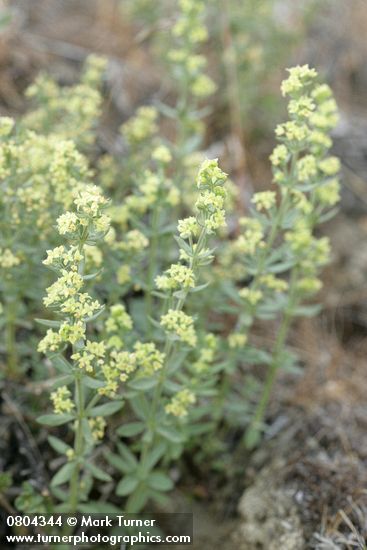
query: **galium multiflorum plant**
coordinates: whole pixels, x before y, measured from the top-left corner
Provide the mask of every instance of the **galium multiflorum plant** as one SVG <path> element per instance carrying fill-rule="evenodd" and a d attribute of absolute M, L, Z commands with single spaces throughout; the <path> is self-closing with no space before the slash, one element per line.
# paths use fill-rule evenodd
<path fill-rule="evenodd" d="M 295 317 L 314 314 L 319 310 L 317 305 L 304 305 L 322 286 L 319 275 L 321 269 L 329 259 L 329 242 L 327 237 L 318 238 L 313 234 L 316 226 L 331 217 L 336 212 L 334 207 L 339 200 L 339 185 L 337 177 L 340 167 L 339 159 L 328 154 L 332 143 L 329 134 L 338 121 L 337 108 L 330 89 L 326 84 L 317 84 L 317 72 L 306 65 L 289 69 L 289 76 L 282 84 L 282 94 L 289 98 L 288 107 L 289 121 L 277 126 L 275 133 L 279 142 L 271 156 L 276 190 L 260 192 L 253 195 L 251 215 L 240 219 L 241 233 L 224 254 L 225 264 L 239 280 L 247 279 L 248 283 L 236 293 L 229 282 L 224 283 L 228 294 L 237 304 L 239 310 L 237 323 L 228 338 L 231 359 L 227 366 L 231 370 L 239 364 L 266 364 L 267 372 L 259 400 L 246 434 L 246 443 L 251 447 L 257 443 L 263 428 L 264 416 L 274 382 L 279 369 L 291 365 L 294 359 L 285 349 L 290 324 Z M 257 349 L 250 345 L 251 333 L 255 320 L 278 319 L 274 346 L 266 351 Z"/>
<path fill-rule="evenodd" d="M 106 68 L 107 62 L 104 57 L 93 54 L 87 57 L 79 82 L 71 86 L 59 86 L 55 80 L 45 73 L 40 74 L 26 91 L 26 95 L 32 102 L 34 107 L 23 119 L 23 125 L 43 135 L 56 134 L 62 139 L 71 139 L 81 149 L 89 148 L 94 144 L 96 137 L 96 126 L 101 114 L 103 98 L 100 91 L 103 74 Z"/>
<path fill-rule="evenodd" d="M 141 319 L 143 331 L 150 328 L 145 321 L 152 315 L 154 278 L 158 274 L 163 248 L 167 256 L 166 242 L 174 227 L 173 223 L 177 216 L 176 208 L 180 202 L 180 193 L 170 177 L 170 164 L 172 157 L 169 148 L 162 139 L 158 137 L 158 112 L 153 106 L 143 106 L 137 110 L 136 115 L 122 125 L 121 132 L 128 159 L 121 163 L 110 155 L 102 158 L 99 166 L 101 183 L 114 198 L 114 204 L 110 210 L 114 233 L 108 244 L 109 249 L 113 251 L 110 268 L 114 281 L 109 287 L 109 300 L 112 304 L 130 291 L 139 289 L 143 294 L 144 308 L 145 314 Z M 115 285 L 115 292 L 110 291 Z"/>
<path fill-rule="evenodd" d="M 204 72 L 207 64 L 205 56 L 200 53 L 199 48 L 208 40 L 208 32 L 204 22 L 206 4 L 201 0 L 197 1 L 191 0 L 178 0 L 179 13 L 171 32 L 176 40 L 169 49 L 167 56 L 171 69 L 171 74 L 176 84 L 178 96 L 176 104 L 174 108 L 163 107 L 163 112 L 176 120 L 177 137 L 175 143 L 175 156 L 182 162 L 184 158 L 199 147 L 203 134 L 203 127 L 200 119 L 206 114 L 207 110 L 200 110 L 200 102 L 213 94 L 216 88 L 215 84 L 209 76 Z"/>
<path fill-rule="evenodd" d="M 106 424 L 104 418 L 122 408 L 122 398 L 129 402 L 128 421 L 117 430 L 119 437 L 131 439 L 128 446 L 121 441 L 117 444 L 119 455 L 106 451 L 106 459 L 124 475 L 115 490 L 118 496 L 129 496 L 126 505 L 128 511 L 139 511 L 151 497 L 161 503 L 165 492 L 174 486 L 166 471 L 167 465 L 182 452 L 186 442 L 197 429 L 191 423 L 208 414 L 208 406 L 192 406 L 200 397 L 212 395 L 215 375 L 208 376 L 210 364 L 214 361 L 216 342 L 215 336 L 195 329 L 194 318 L 183 310 L 190 295 L 200 291 L 207 285 L 199 285 L 199 271 L 213 260 L 213 251 L 208 248 L 208 239 L 225 224 L 224 203 L 226 193 L 223 186 L 226 178 L 215 160 L 203 162 L 197 182 L 199 192 L 194 215 L 179 221 L 177 241 L 180 248 L 180 259 L 155 279 L 157 293 L 163 301 L 161 315 L 154 322 L 160 335 L 156 340 L 141 340 L 132 319 L 122 303 L 109 307 L 109 314 L 103 324 L 103 338 L 93 342 L 87 334 L 87 324 L 100 316 L 104 307 L 83 288 L 98 275 L 85 272 L 86 249 L 105 237 L 110 228 L 110 220 L 106 214 L 107 202 L 96 186 L 79 185 L 74 202 L 75 210 L 62 214 L 57 221 L 58 232 L 69 240 L 69 246 L 60 246 L 48 251 L 45 264 L 58 272 L 60 276 L 47 290 L 44 304 L 54 310 L 59 319 L 41 322 L 50 327 L 38 348 L 40 352 L 46 353 L 54 366 L 62 375 L 51 395 L 55 413 L 38 418 L 42 424 L 53 426 L 70 424 L 75 433 L 73 447 L 53 436 L 48 439 L 55 450 L 65 456 L 65 462 L 50 482 L 53 495 L 62 502 L 58 509 L 73 511 L 92 504 L 87 502 L 94 478 L 103 482 L 111 478 L 94 463 L 93 450 L 103 435 Z M 68 491 L 63 491 L 60 486 L 69 484 Z M 100 398 L 107 402 L 97 406 Z"/>
<path fill-rule="evenodd" d="M 290 25 L 286 18 L 280 16 L 277 0 L 248 0 L 244 2 L 237 0 L 230 0 L 223 5 L 219 0 L 209 4 L 208 9 L 212 32 L 212 45 L 221 61 L 222 78 L 219 87 L 221 92 L 220 100 L 228 109 L 233 132 L 240 130 L 246 135 L 241 137 L 249 138 L 249 132 L 256 131 L 258 136 L 261 130 L 267 136 L 267 131 L 273 127 L 281 107 L 279 99 L 272 85 L 278 74 L 279 68 L 290 58 L 290 53 L 300 41 L 307 28 L 311 14 L 317 13 L 318 6 L 314 1 L 306 5 L 294 4 L 289 6 L 290 16 L 296 24 Z"/>
<path fill-rule="evenodd" d="M 0 128 L 1 149 L 0 162 L 2 200 L 0 205 L 1 219 L 0 223 L 1 275 L 0 287 L 3 318 L 0 330 L 4 332 L 6 376 L 15 377 L 32 365 L 33 348 L 30 331 L 48 277 L 39 266 L 46 249 L 56 243 L 52 226 L 53 220 L 72 204 L 72 192 L 77 182 L 90 180 L 92 174 L 88 166 L 88 161 L 77 149 L 72 137 L 82 145 L 90 144 L 94 141 L 96 120 L 99 114 L 102 98 L 98 90 L 105 61 L 93 55 L 87 61 L 81 83 L 69 88 L 61 88 L 46 77 L 40 77 L 27 93 L 39 102 L 38 108 L 16 122 L 8 117 L 1 117 Z M 20 343 L 17 337 L 20 328 L 27 333 Z M 22 359 L 20 366 L 19 355 Z"/>
<path fill-rule="evenodd" d="M 66 458 L 64 463 L 54 476 L 50 485 L 51 491 L 61 502 L 57 509 L 74 513 L 87 499 L 92 486 L 93 478 L 107 482 L 111 478 L 95 464 L 91 456 L 95 447 L 103 437 L 106 424 L 105 418 L 123 407 L 121 400 L 115 399 L 116 391 L 111 372 L 114 368 L 122 377 L 122 372 L 116 364 L 114 353 L 109 351 L 104 340 L 93 341 L 87 333 L 87 324 L 101 314 L 103 307 L 86 289 L 86 285 L 96 277 L 97 273 L 86 273 L 86 248 L 93 246 L 106 235 L 110 227 L 110 221 L 105 212 L 107 201 L 95 185 L 79 185 L 74 192 L 74 209 L 63 214 L 57 220 L 58 233 L 67 239 L 68 243 L 47 251 L 47 256 L 43 263 L 59 274 L 58 278 L 48 289 L 43 304 L 54 311 L 57 320 L 38 320 L 43 324 L 50 327 L 38 347 L 39 351 L 48 355 L 54 368 L 62 374 L 55 384 L 51 397 L 55 413 L 42 416 L 37 421 L 48 426 L 59 426 L 68 423 L 74 432 L 74 444 L 70 446 L 63 441 L 53 436 L 48 439 L 55 450 Z M 109 360 L 115 365 L 107 368 L 105 363 Z M 68 486 L 67 490 L 62 490 L 59 486 Z M 96 405 L 102 398 L 103 404 Z"/>
<path fill-rule="evenodd" d="M 206 40 L 207 31 L 203 22 L 205 8 L 204 4 L 182 1 L 178 17 L 175 21 L 169 41 L 168 53 L 170 73 L 177 86 L 177 99 L 174 107 L 158 104 L 160 110 L 174 120 L 176 131 L 175 140 L 171 142 L 158 137 L 158 110 L 152 106 L 141 106 L 134 116 L 122 125 L 121 134 L 127 155 L 123 163 L 109 155 L 103 156 L 99 164 L 101 183 L 114 198 L 114 205 L 111 211 L 111 216 L 117 237 L 115 245 L 111 243 L 116 259 L 113 272 L 120 286 L 112 296 L 112 301 L 124 296 L 132 287 L 141 289 L 144 293 L 145 315 L 140 317 L 143 330 L 152 328 L 145 321 L 151 316 L 154 300 L 152 293 L 154 280 L 162 264 L 162 250 L 171 255 L 172 249 L 169 238 L 176 219 L 187 208 L 191 209 L 195 202 L 195 195 L 189 183 L 195 175 L 199 159 L 195 152 L 201 141 L 203 130 L 200 120 L 205 113 L 199 110 L 199 102 L 215 90 L 214 83 L 203 73 L 206 63 L 205 57 L 197 52 L 198 47 Z M 139 232 L 143 237 L 134 242 L 149 242 L 148 253 L 145 260 L 135 254 L 129 259 L 120 249 L 118 234 L 122 231 Z M 145 278 L 141 277 L 142 272 L 147 273 Z"/>
<path fill-rule="evenodd" d="M 116 333 L 110 340 L 123 348 L 121 354 L 134 372 L 130 377 L 122 394 L 131 405 L 132 420 L 118 428 L 118 434 L 123 438 L 130 439 L 129 444 L 118 442 L 119 455 L 107 453 L 108 460 L 125 475 L 116 488 L 117 495 L 129 496 L 125 510 L 137 512 L 152 498 L 161 503 L 164 492 L 172 488 L 172 482 L 165 470 L 172 459 L 179 456 L 192 435 L 199 432 L 193 424 L 209 413 L 208 406 L 198 404 L 201 397 L 212 395 L 216 376 L 210 373 L 210 365 L 215 357 L 216 341 L 214 336 L 195 329 L 194 318 L 183 311 L 190 294 L 200 292 L 206 285 L 199 285 L 200 270 L 213 261 L 213 251 L 208 248 L 208 239 L 225 224 L 224 205 L 225 196 L 224 183 L 227 177 L 219 168 L 216 160 L 206 160 L 200 169 L 197 181 L 199 193 L 195 208 L 195 215 L 178 221 L 178 235 L 176 239 L 180 249 L 179 260 L 155 279 L 157 294 L 163 301 L 161 316 L 153 322 L 160 333 L 159 348 L 155 342 L 131 342 L 131 351 L 124 351 L 123 343 L 119 342 L 118 335 L 121 330 L 113 308 L 108 322 Z M 116 305 L 123 317 L 127 314 Z"/>
<path fill-rule="evenodd" d="M 52 229 L 52 222 L 64 209 L 69 207 L 72 201 L 72 191 L 77 181 L 87 181 L 90 176 L 87 159 L 77 151 L 73 142 L 69 140 L 62 140 L 56 135 L 44 136 L 23 128 L 22 123 L 18 123 L 8 118 L 1 118 L 1 148 L 0 162 L 2 199 L 0 207 L 1 217 L 0 223 L 1 271 L 0 292 L 4 316 L 5 350 L 6 376 L 15 377 L 20 374 L 19 356 L 23 357 L 22 370 L 26 368 L 27 359 L 32 353 L 27 336 L 20 343 L 17 337 L 19 329 L 28 331 L 33 325 L 32 319 L 39 307 L 40 297 L 46 284 L 47 276 L 39 266 L 46 249 L 55 241 Z"/>
<path fill-rule="evenodd" d="M 202 108 L 202 102 L 215 92 L 216 86 L 212 79 L 206 74 L 207 60 L 202 50 L 209 36 L 205 20 L 208 5 L 202 0 L 176 0 L 172 3 L 161 0 L 148 7 L 145 2 L 133 2 L 129 13 L 138 18 L 146 17 L 145 30 L 151 24 L 159 26 L 156 18 L 164 12 L 170 25 L 162 25 L 158 33 L 152 33 L 159 45 L 153 49 L 158 50 L 160 58 L 165 60 L 168 65 L 168 72 L 176 99 L 174 106 L 159 103 L 160 110 L 175 122 L 174 156 L 182 161 L 200 146 L 205 129 L 201 120 L 208 112 L 208 107 Z"/>

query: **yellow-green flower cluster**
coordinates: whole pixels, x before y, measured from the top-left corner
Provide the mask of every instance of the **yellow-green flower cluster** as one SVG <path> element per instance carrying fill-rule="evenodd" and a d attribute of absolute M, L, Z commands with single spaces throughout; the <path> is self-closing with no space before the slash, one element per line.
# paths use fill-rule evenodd
<path fill-rule="evenodd" d="M 61 140 L 56 136 L 52 136 L 52 140 L 56 139 L 54 146 L 54 150 L 48 171 L 47 176 L 49 178 L 56 201 L 62 205 L 66 209 L 70 208 L 74 199 L 75 191 L 84 185 L 79 182 L 86 181 L 91 175 L 86 157 L 81 154 L 76 148 L 75 143 L 71 140 Z M 50 139 L 48 137 L 42 139 Z"/>
<path fill-rule="evenodd" d="M 297 281 L 296 285 L 299 292 L 305 294 L 311 294 L 318 291 L 322 285 L 317 276 L 320 267 L 326 264 L 329 259 L 330 251 L 330 245 L 327 237 L 317 238 L 312 235 L 312 231 L 304 222 L 299 221 L 293 229 L 285 234 L 285 240 L 289 244 L 293 259 L 300 270 L 301 277 Z"/>
<path fill-rule="evenodd" d="M 160 174 L 147 169 L 142 174 L 138 179 L 136 188 L 134 193 L 130 195 L 125 199 L 124 210 L 122 219 L 126 222 L 131 214 L 136 214 L 143 215 L 151 208 L 157 204 L 161 205 L 166 204 L 173 206 L 177 205 L 180 197 L 180 193 L 178 189 L 169 178 L 164 177 Z M 121 210 L 119 210 L 117 215 L 121 218 Z"/>
<path fill-rule="evenodd" d="M 4 249 L 0 248 L 0 267 L 6 269 L 10 269 L 14 267 L 19 265 L 21 262 L 20 258 L 15 254 L 8 248 Z"/>
<path fill-rule="evenodd" d="M 180 341 L 184 342 L 193 347 L 197 344 L 197 337 L 195 331 L 193 318 L 181 311 L 170 309 L 166 314 L 162 316 L 160 322 L 161 326 L 165 329 L 168 334 L 175 335 Z"/>
<path fill-rule="evenodd" d="M 101 82 L 107 66 L 107 58 L 94 54 L 90 54 L 87 58 L 82 76 L 82 82 L 89 85 L 93 87 L 98 87 Z"/>
<path fill-rule="evenodd" d="M 184 219 L 178 221 L 178 231 L 181 238 L 186 239 L 197 237 L 200 231 L 200 227 L 197 220 L 193 215 Z"/>
<path fill-rule="evenodd" d="M 71 358 L 75 361 L 80 369 L 84 370 L 89 373 L 93 373 L 96 369 L 104 364 L 104 359 L 106 350 L 104 342 L 92 342 L 87 340 L 82 350 L 72 354 Z"/>
<path fill-rule="evenodd" d="M 245 287 L 239 291 L 239 296 L 247 302 L 252 306 L 256 306 L 263 296 L 263 292 L 261 290 L 252 288 L 250 287 Z"/>
<path fill-rule="evenodd" d="M 199 357 L 193 364 L 193 369 L 199 374 L 207 371 L 210 364 L 212 364 L 215 358 L 215 354 L 217 347 L 217 340 L 214 335 L 209 333 L 204 338 L 203 342 L 201 342 Z"/>
<path fill-rule="evenodd" d="M 75 406 L 71 399 L 71 393 L 67 387 L 68 386 L 61 386 L 55 391 L 51 393 L 51 399 L 53 403 L 54 411 L 57 414 L 62 414 L 71 412 Z"/>
<path fill-rule="evenodd" d="M 15 121 L 11 117 L 3 116 L 4 117 L 0 117 L 0 138 L 7 137 L 12 132 L 15 125 Z"/>
<path fill-rule="evenodd" d="M 77 296 L 84 284 L 83 278 L 74 268 L 72 271 L 62 270 L 61 277 L 46 290 L 47 294 L 43 301 L 46 307 L 53 306 L 59 306 L 68 298 Z"/>
<path fill-rule="evenodd" d="M 263 210 L 267 211 L 269 210 L 275 205 L 276 201 L 276 193 L 271 191 L 265 191 L 263 192 L 259 192 L 254 195 L 251 200 L 254 203 L 257 210 Z"/>
<path fill-rule="evenodd" d="M 117 282 L 121 285 L 123 285 L 131 281 L 131 269 L 129 265 L 121 265 L 118 269 L 116 274 Z"/>
<path fill-rule="evenodd" d="M 195 288 L 195 276 L 193 270 L 189 267 L 185 266 L 181 264 L 172 264 L 169 269 L 167 269 L 163 275 L 157 276 L 155 280 L 157 288 L 164 291 L 171 290 L 175 290 L 179 288 Z"/>
<path fill-rule="evenodd" d="M 228 344 L 231 349 L 242 349 L 246 344 L 248 340 L 248 336 L 246 334 L 237 332 L 234 332 L 228 335 Z"/>
<path fill-rule="evenodd" d="M 340 200 L 340 185 L 338 180 L 335 178 L 331 179 L 324 184 L 316 188 L 315 192 L 315 196 L 319 204 L 327 207 L 336 205 Z"/>
<path fill-rule="evenodd" d="M 56 135 L 39 135 L 32 131 L 25 130 L 19 126 L 17 133 L 5 136 L 0 151 L 0 174 L 3 180 L 2 185 L 2 196 L 6 219 L 6 225 L 16 233 L 22 232 L 20 245 L 25 246 L 29 243 L 33 244 L 35 240 L 46 239 L 52 228 L 53 221 L 60 211 L 69 208 L 72 204 L 74 191 L 82 186 L 81 181 L 86 181 L 90 176 L 86 159 L 77 151 L 74 142 L 62 140 Z"/>
<path fill-rule="evenodd" d="M 162 368 L 165 358 L 165 354 L 159 351 L 156 346 L 153 342 L 141 343 L 143 342 L 136 342 L 134 345 L 134 354 L 136 363 L 136 367 L 139 368 L 139 376 L 150 376 Z"/>
<path fill-rule="evenodd" d="M 73 86 L 61 87 L 51 78 L 42 73 L 27 90 L 25 95 L 32 100 L 36 108 L 25 116 L 24 123 L 29 128 L 47 134 L 51 131 L 61 139 L 72 139 L 82 146 L 91 145 L 95 140 L 94 126 L 101 113 L 102 97 L 98 89 L 100 86 L 106 62 L 103 58 L 93 55 L 87 58 L 80 83 Z"/>
<path fill-rule="evenodd" d="M 58 333 L 51 329 L 48 329 L 45 336 L 39 343 L 37 348 L 40 353 L 54 352 L 58 351 L 61 343 L 61 337 Z"/>
<path fill-rule="evenodd" d="M 308 192 L 314 206 L 328 207 L 337 203 L 339 199 L 339 186 L 336 176 L 340 169 L 340 162 L 336 157 L 327 156 L 328 150 L 331 146 L 330 131 L 334 128 L 338 121 L 337 107 L 330 88 L 324 84 L 320 85 L 316 83 L 317 72 L 305 65 L 289 69 L 289 77 L 282 83 L 282 93 L 290 98 L 288 108 L 290 120 L 276 127 L 276 135 L 282 143 L 275 148 L 270 158 L 273 166 L 274 179 L 279 185 L 295 188 L 300 192 Z M 306 194 L 301 202 L 299 193 L 296 197 L 296 204 L 301 208 L 305 209 Z M 292 166 L 288 166 L 292 154 L 296 156 Z"/>
<path fill-rule="evenodd" d="M 133 325 L 132 320 L 130 316 L 127 312 L 125 306 L 122 304 L 116 304 L 110 307 L 110 315 L 105 324 L 106 332 L 110 333 L 131 330 Z"/>
<path fill-rule="evenodd" d="M 135 353 L 124 351 L 113 350 L 110 354 L 109 361 L 104 363 L 101 368 L 105 381 L 104 386 L 98 389 L 98 394 L 110 397 L 115 397 L 119 386 L 119 382 L 125 382 L 133 371 L 134 372 L 137 367 L 136 357 Z"/>
<path fill-rule="evenodd" d="M 165 412 L 179 418 L 183 418 L 187 416 L 188 412 L 189 406 L 194 404 L 196 402 L 196 398 L 193 392 L 186 388 L 176 394 L 172 399 L 165 407 Z"/>
<path fill-rule="evenodd" d="M 158 116 L 158 112 L 154 107 L 148 106 L 145 106 L 138 108 L 134 116 L 121 126 L 121 133 L 130 146 L 136 146 L 150 139 L 158 130 L 157 122 Z"/>
<path fill-rule="evenodd" d="M 273 291 L 279 292 L 283 292 L 287 290 L 288 288 L 288 283 L 286 280 L 275 277 L 273 274 L 270 273 L 262 275 L 259 278 L 259 283 L 261 286 Z"/>
<path fill-rule="evenodd" d="M 108 202 L 106 198 L 101 194 L 99 188 L 94 185 L 86 185 L 77 191 L 74 200 L 74 205 L 76 205 L 76 212 L 67 212 L 59 216 L 57 220 L 57 227 L 60 234 L 75 240 L 83 239 L 83 235 L 88 231 L 88 240 L 84 242 L 93 243 L 97 239 L 102 237 L 106 233 L 110 226 L 110 219 L 104 212 Z"/>
<path fill-rule="evenodd" d="M 102 252 L 98 246 L 85 245 L 84 251 L 85 255 L 85 261 L 86 271 L 94 271 L 94 268 L 99 268 L 102 264 L 103 260 L 103 256 Z"/>
<path fill-rule="evenodd" d="M 174 72 L 178 78 L 184 78 L 192 95 L 198 98 L 203 98 L 213 94 L 216 88 L 214 83 L 207 75 L 203 73 L 207 63 L 205 57 L 196 52 L 198 46 L 207 40 L 208 35 L 207 30 L 203 22 L 205 7 L 203 0 L 180 0 L 180 14 L 173 28 L 173 34 L 177 39 L 177 46 L 169 51 L 168 58 L 171 63 L 174 67 Z"/>
<path fill-rule="evenodd" d="M 264 230 L 259 220 L 248 217 L 242 217 L 239 221 L 241 229 L 241 233 L 238 238 L 234 241 L 233 246 L 234 249 L 237 254 L 241 254 L 253 256 L 258 250 L 264 247 Z"/>
<path fill-rule="evenodd" d="M 81 344 L 85 339 L 86 322 L 102 309 L 98 301 L 93 299 L 89 294 L 82 291 L 85 283 L 81 270 L 85 258 L 84 249 L 84 242 L 90 242 L 108 228 L 108 219 L 103 212 L 107 202 L 96 186 L 85 186 L 82 190 L 77 191 L 74 201 L 76 212 L 68 212 L 58 217 L 57 224 L 60 234 L 65 234 L 78 244 L 69 247 L 61 246 L 47 252 L 47 257 L 44 261 L 45 264 L 59 271 L 60 276 L 46 291 L 44 302 L 45 306 L 55 308 L 64 319 L 57 333 L 49 330 L 43 340 L 39 343 L 38 350 L 44 353 L 48 351 L 55 352 L 58 343 Z M 99 356 L 98 352 L 93 351 L 96 345 L 87 342 L 84 352 L 80 351 L 77 359 L 86 370 L 92 370 L 92 354 Z"/>
<path fill-rule="evenodd" d="M 225 226 L 225 216 L 224 205 L 226 196 L 226 192 L 223 186 L 228 176 L 218 167 L 218 159 L 206 159 L 201 165 L 198 176 L 197 185 L 200 192 L 198 200 L 196 202 L 195 206 L 199 214 L 198 223 L 201 227 L 205 227 L 207 234 L 213 233 L 218 229 Z"/>
<path fill-rule="evenodd" d="M 96 418 L 92 418 L 88 419 L 89 426 L 91 430 L 92 436 L 94 440 L 96 443 L 102 440 L 104 436 L 106 427 L 107 425 L 106 420 L 102 417 L 94 417 Z"/>
<path fill-rule="evenodd" d="M 160 145 L 159 145 L 153 150 L 152 155 L 152 159 L 158 163 L 160 163 L 164 165 L 170 163 L 172 159 L 172 156 L 170 151 L 167 146 L 166 146 L 162 144 Z"/>
<path fill-rule="evenodd" d="M 297 96 L 311 83 L 314 81 L 317 76 L 315 69 L 310 69 L 307 64 L 303 66 L 297 66 L 288 70 L 289 74 L 289 78 L 282 82 L 281 89 L 283 96 L 288 95 L 292 97 Z"/>
<path fill-rule="evenodd" d="M 143 250 L 148 246 L 149 242 L 148 240 L 142 232 L 138 230 L 131 230 L 127 232 L 122 241 L 118 242 L 116 245 L 116 247 L 124 252 L 131 253 L 136 253 Z"/>

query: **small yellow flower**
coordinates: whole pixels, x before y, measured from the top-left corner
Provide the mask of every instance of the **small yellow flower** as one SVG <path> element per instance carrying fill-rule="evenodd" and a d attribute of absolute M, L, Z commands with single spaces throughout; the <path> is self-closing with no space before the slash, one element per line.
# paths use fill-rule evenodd
<path fill-rule="evenodd" d="M 176 394 L 169 403 L 165 407 L 166 414 L 170 414 L 179 418 L 184 418 L 188 413 L 188 407 L 196 402 L 196 398 L 194 394 L 190 390 L 185 388 Z"/>
<path fill-rule="evenodd" d="M 61 386 L 55 391 L 51 393 L 51 401 L 52 399 L 55 414 L 70 413 L 75 406 L 71 399 L 71 393 L 67 387 L 68 386 Z"/>

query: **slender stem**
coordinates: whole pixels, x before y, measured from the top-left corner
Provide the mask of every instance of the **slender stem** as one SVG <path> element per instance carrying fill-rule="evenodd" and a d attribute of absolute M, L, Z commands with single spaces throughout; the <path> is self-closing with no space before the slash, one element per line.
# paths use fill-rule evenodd
<path fill-rule="evenodd" d="M 7 376 L 10 378 L 15 378 L 17 373 L 17 369 L 18 357 L 16 343 L 16 302 L 13 300 L 8 302 L 7 307 L 6 335 L 6 343 L 7 365 Z"/>
<path fill-rule="evenodd" d="M 148 421 L 147 432 L 151 434 L 150 438 L 145 440 L 143 446 L 140 458 L 140 468 L 144 469 L 149 453 L 155 442 L 156 426 L 158 407 L 161 400 L 165 380 L 170 360 L 174 352 L 175 347 L 171 339 L 167 335 L 163 352 L 165 355 L 165 362 L 160 371 L 158 383 L 155 389 L 154 395 L 152 400 L 148 417 Z M 207 234 L 206 228 L 203 227 L 199 236 L 193 256 L 190 259 L 189 267 L 194 271 L 196 267 L 196 260 L 202 249 L 204 247 Z M 188 294 L 188 290 L 186 290 L 183 296 L 177 300 L 175 311 L 181 311 L 185 303 Z M 130 513 L 136 512 L 129 506 L 129 501 L 125 510 Z"/>
<path fill-rule="evenodd" d="M 154 277 L 156 273 L 157 267 L 157 257 L 159 237 L 158 233 L 159 215 L 159 209 L 156 204 L 152 213 L 151 236 L 151 240 L 149 250 L 148 268 L 147 285 L 145 296 L 146 302 L 146 315 L 148 323 L 148 337 L 151 337 L 152 325 L 149 321 L 149 319 L 152 315 L 153 305 L 153 299 L 152 292 L 154 285 Z"/>
<path fill-rule="evenodd" d="M 235 146 L 231 148 L 233 157 L 234 170 L 237 176 L 240 187 L 243 194 L 248 190 L 249 185 L 246 177 L 247 161 L 245 147 L 245 133 L 243 123 L 243 100 L 239 80 L 238 70 L 239 62 L 237 58 L 236 46 L 232 34 L 230 16 L 231 9 L 230 2 L 227 0 L 221 3 L 222 23 L 222 41 L 224 52 L 223 56 L 228 95 L 228 102 L 231 128 L 233 137 L 236 141 Z M 245 204 L 240 204 L 240 208 L 243 210 Z M 242 203 L 244 197 L 240 197 Z"/>
<path fill-rule="evenodd" d="M 77 417 L 75 429 L 74 448 L 74 454 L 75 466 L 70 479 L 69 490 L 69 513 L 75 513 L 77 510 L 79 498 L 79 476 L 82 462 L 82 458 L 84 446 L 84 442 L 82 424 L 85 413 L 85 404 L 82 380 L 82 371 L 77 368 L 74 370 L 75 378 L 75 392 L 74 392 L 77 411 Z M 80 240 L 78 247 L 80 252 L 83 254 L 83 258 L 79 265 L 78 272 L 82 275 L 84 271 L 85 258 L 83 253 L 84 249 L 84 245 L 88 235 L 87 230 Z M 78 342 L 74 348 L 78 349 Z"/>
<path fill-rule="evenodd" d="M 69 491 L 69 513 L 74 513 L 77 511 L 79 496 L 79 476 L 81 465 L 81 461 L 83 453 L 84 442 L 83 437 L 82 424 L 84 416 L 84 400 L 82 380 L 79 372 L 77 371 L 75 379 L 75 397 L 77 409 L 77 417 L 74 444 L 74 454 L 75 466 L 70 480 Z"/>
<path fill-rule="evenodd" d="M 298 275 L 298 267 L 292 271 L 289 290 L 289 298 L 288 305 L 282 319 L 277 336 L 274 348 L 273 358 L 268 371 L 260 400 L 257 405 L 256 409 L 250 424 L 245 434 L 245 443 L 248 448 L 254 447 L 257 443 L 261 433 L 265 414 L 270 398 L 278 370 L 281 366 L 281 361 L 288 334 L 289 329 L 293 314 L 296 299 L 295 292 L 295 287 Z"/>

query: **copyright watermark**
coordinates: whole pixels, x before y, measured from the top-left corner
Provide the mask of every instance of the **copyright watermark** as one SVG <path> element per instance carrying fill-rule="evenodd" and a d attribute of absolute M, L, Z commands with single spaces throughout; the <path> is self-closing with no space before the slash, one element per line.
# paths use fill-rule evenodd
<path fill-rule="evenodd" d="M 1 515 L 2 531 L 6 533 L 2 542 L 4 546 L 17 544 L 30 546 L 43 546 L 47 548 L 59 545 L 67 544 L 71 546 L 87 545 L 91 546 L 103 544 L 112 547 L 127 548 L 142 544 L 147 545 L 159 544 L 164 545 L 191 545 L 193 541 L 193 514 L 122 514 L 107 514 L 37 514 Z"/>

